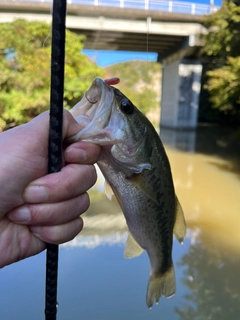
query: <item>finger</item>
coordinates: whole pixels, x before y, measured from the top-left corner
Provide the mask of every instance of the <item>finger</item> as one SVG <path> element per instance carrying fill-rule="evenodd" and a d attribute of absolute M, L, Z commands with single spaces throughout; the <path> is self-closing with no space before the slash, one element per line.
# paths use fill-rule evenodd
<path fill-rule="evenodd" d="M 41 139 L 41 145 L 40 143 L 36 145 L 36 149 L 43 146 L 44 146 L 45 149 L 45 142 L 48 141 L 49 127 L 49 111 L 46 111 L 34 118 L 29 122 L 22 127 L 21 132 L 29 139 L 36 139 L 36 135 L 37 136 Z M 81 129 L 80 125 L 77 122 L 71 114 L 70 112 L 64 109 L 63 112 L 63 139 L 67 138 L 78 133 Z M 31 135 L 29 135 L 29 131 L 31 131 Z"/>
<path fill-rule="evenodd" d="M 64 109 L 63 118 L 63 139 L 66 139 L 74 135 L 79 132 L 82 128 L 74 118 L 71 113 L 67 110 Z"/>
<path fill-rule="evenodd" d="M 17 224 L 38 225 L 50 226 L 63 224 L 75 219 L 81 214 L 85 212 L 88 208 L 90 204 L 89 195 L 86 193 L 79 196 L 69 200 L 63 202 L 57 203 L 25 205 L 17 208 L 8 213 L 8 219 Z"/>
<path fill-rule="evenodd" d="M 48 203 L 61 202 L 75 197 L 86 192 L 90 188 L 95 184 L 97 177 L 95 167 L 92 165 L 87 165 L 69 164 L 60 171 L 60 172 L 49 174 L 32 182 L 25 188 L 23 196 L 25 203 Z"/>
<path fill-rule="evenodd" d="M 29 229 L 36 237 L 45 242 L 55 244 L 60 244 L 71 240 L 82 230 L 83 226 L 83 221 L 80 217 L 68 223 L 56 226 L 30 226 Z"/>
<path fill-rule="evenodd" d="M 64 155 L 65 161 L 68 163 L 77 163 L 82 164 L 80 163 L 91 164 L 96 163 L 99 157 L 100 151 L 100 147 L 97 145 L 91 143 L 83 142 L 76 142 L 66 148 Z"/>
<path fill-rule="evenodd" d="M 9 221 L 6 217 L 1 222 L 1 227 L 3 224 L 4 230 L 1 235 L 0 248 L 1 255 L 0 256 L 0 268 L 1 268 L 7 265 L 25 258 L 36 254 L 40 252 L 46 248 L 46 243 L 41 241 L 36 237 L 32 233 L 29 228 L 23 225 L 19 225 Z"/>

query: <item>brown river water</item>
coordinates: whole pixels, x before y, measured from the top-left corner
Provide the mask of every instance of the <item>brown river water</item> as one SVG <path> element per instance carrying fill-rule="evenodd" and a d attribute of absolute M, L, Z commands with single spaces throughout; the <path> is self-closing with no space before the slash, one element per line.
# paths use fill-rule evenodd
<path fill-rule="evenodd" d="M 58 319 L 85 320 L 149 320 L 154 319 L 170 320 L 174 319 L 185 320 L 235 320 L 240 319 L 240 143 L 236 141 L 233 130 L 210 125 L 206 126 L 201 125 L 195 132 L 177 132 L 161 128 L 161 135 L 171 164 L 176 192 L 184 210 L 188 229 L 187 236 L 183 245 L 174 240 L 173 255 L 177 286 L 177 292 L 172 298 L 166 299 L 162 297 L 159 303 L 150 310 L 145 306 L 145 297 L 149 272 L 149 262 L 146 253 L 134 259 L 124 259 L 123 254 L 127 233 L 125 221 L 116 200 L 108 201 L 103 192 L 103 181 L 101 177 L 91 192 L 92 205 L 84 216 L 85 228 L 73 241 L 61 246 L 59 254 Z M 1 297 L 0 320 L 34 319 L 44 319 L 45 261 L 45 253 L 38 255 L 0 270 L 0 287 Z"/>

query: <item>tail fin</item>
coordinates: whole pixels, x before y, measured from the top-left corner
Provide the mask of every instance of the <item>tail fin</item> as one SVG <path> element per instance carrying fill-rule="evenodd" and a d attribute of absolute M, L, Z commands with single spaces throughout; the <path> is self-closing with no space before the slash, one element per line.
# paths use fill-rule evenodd
<path fill-rule="evenodd" d="M 176 289 L 175 280 L 174 269 L 172 264 L 168 271 L 161 275 L 151 274 L 149 279 L 147 292 L 146 301 L 148 307 L 151 308 L 154 302 L 154 300 L 157 304 L 160 298 L 162 294 L 166 297 L 170 297 L 174 294 Z"/>

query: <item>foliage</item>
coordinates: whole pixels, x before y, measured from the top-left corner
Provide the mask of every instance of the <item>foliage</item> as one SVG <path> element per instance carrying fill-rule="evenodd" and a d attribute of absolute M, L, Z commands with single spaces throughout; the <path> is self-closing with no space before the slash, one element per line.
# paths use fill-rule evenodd
<path fill-rule="evenodd" d="M 117 87 L 145 114 L 150 111 L 159 108 L 160 102 L 160 85 L 161 65 L 156 62 L 152 62 L 137 60 L 135 61 L 129 61 L 122 63 L 115 64 L 106 68 L 106 73 L 107 77 L 119 77 L 121 80 Z"/>
<path fill-rule="evenodd" d="M 16 20 L 16 22 L 0 24 L 1 52 L 2 58 L 0 62 L 0 130 L 29 121 L 33 117 L 43 111 L 49 109 L 50 91 L 51 39 L 51 29 L 48 24 L 40 22 L 29 22 L 22 20 Z M 90 61 L 85 55 L 81 53 L 84 43 L 84 36 L 75 34 L 67 30 L 66 37 L 65 80 L 64 103 L 64 107 L 71 107 L 79 100 L 90 85 L 94 77 L 103 75 L 104 71 L 95 64 Z"/>
<path fill-rule="evenodd" d="M 239 78 L 240 58 L 240 8 L 239 3 L 230 0 L 226 0 L 223 4 L 221 9 L 215 13 L 204 18 L 203 22 L 208 29 L 208 33 L 203 36 L 204 44 L 203 52 L 212 59 L 207 61 L 209 65 L 205 79 L 207 80 L 204 89 L 208 91 L 210 96 L 210 101 L 213 107 L 219 111 L 217 112 L 208 112 L 212 115 L 218 116 L 218 120 L 223 118 L 225 121 L 239 123 L 240 121 L 240 82 Z"/>
<path fill-rule="evenodd" d="M 240 6 L 229 0 L 224 1 L 220 10 L 213 14 L 208 16 L 205 16 L 203 20 L 204 25 L 208 28 L 208 33 L 204 36 L 205 42 L 204 46 L 204 50 L 208 56 L 218 57 L 218 60 L 224 65 L 228 57 L 228 56 L 237 57 L 240 53 L 240 49 L 239 45 L 240 41 Z"/>
<path fill-rule="evenodd" d="M 229 57 L 227 60 L 226 65 L 222 67 L 208 72 L 209 78 L 208 82 L 207 87 L 211 95 L 211 100 L 213 104 L 213 107 L 218 108 L 225 114 L 235 118 L 239 123 L 240 121 L 240 67 L 240 57 Z"/>

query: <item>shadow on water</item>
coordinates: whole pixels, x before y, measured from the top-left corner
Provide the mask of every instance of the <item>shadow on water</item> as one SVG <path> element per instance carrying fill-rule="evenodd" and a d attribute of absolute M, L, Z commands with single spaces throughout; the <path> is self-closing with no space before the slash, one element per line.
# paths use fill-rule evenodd
<path fill-rule="evenodd" d="M 172 169 L 176 191 L 183 206 L 188 227 L 191 231 L 190 233 L 191 243 L 186 253 L 183 254 L 176 265 L 185 269 L 180 279 L 189 292 L 183 296 L 184 304 L 174 309 L 180 320 L 230 319 L 232 320 L 239 319 L 240 305 L 240 279 L 239 275 L 240 263 L 240 234 L 239 230 L 240 220 L 240 180 L 240 142 L 231 128 L 201 125 L 194 131 L 174 131 L 167 129 L 161 129 L 161 137 L 166 147 Z"/>
<path fill-rule="evenodd" d="M 178 263 L 177 267 L 181 266 L 185 268 L 181 282 L 188 288 L 190 293 L 184 295 L 184 302 L 181 307 L 174 310 L 181 320 L 190 320 L 194 319 L 203 320 L 211 319 L 215 320 L 224 320 L 228 319 L 235 320 L 239 319 L 240 307 L 240 279 L 237 275 L 240 265 L 240 255 L 229 255 L 228 252 L 222 251 L 217 247 L 208 242 L 204 242 L 203 236 L 201 234 L 197 242 L 191 245 L 187 254 L 183 255 Z"/>
<path fill-rule="evenodd" d="M 234 128 L 221 126 L 213 124 L 199 124 L 196 130 L 173 130 L 165 128 L 161 128 L 161 138 L 164 144 L 182 151 L 191 152 L 214 156 L 221 158 L 227 161 L 226 163 L 222 164 L 212 161 L 211 164 L 217 166 L 219 169 L 237 173 L 240 175 L 240 139 L 239 132 Z"/>

